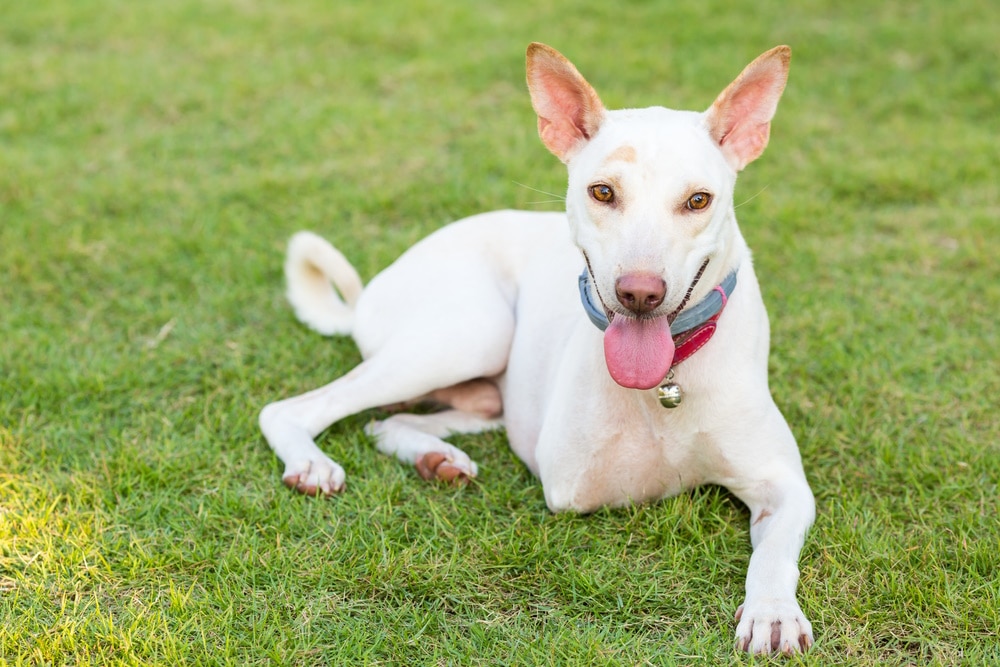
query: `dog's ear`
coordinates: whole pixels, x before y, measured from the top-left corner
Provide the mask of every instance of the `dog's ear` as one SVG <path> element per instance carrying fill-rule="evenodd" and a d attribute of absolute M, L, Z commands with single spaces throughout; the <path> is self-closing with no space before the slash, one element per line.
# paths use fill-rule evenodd
<path fill-rule="evenodd" d="M 595 135 L 605 117 L 605 109 L 596 93 L 574 66 L 559 52 L 545 44 L 531 43 L 527 51 L 527 81 L 532 103 L 538 117 L 538 129 L 541 140 L 550 151 L 565 163 L 590 139 Z"/>
<path fill-rule="evenodd" d="M 761 155 L 768 143 L 770 126 L 787 79 L 791 54 L 789 46 L 778 46 L 757 57 L 718 97 L 706 113 L 706 123 L 711 136 L 720 146 L 728 162 L 738 171 Z"/>

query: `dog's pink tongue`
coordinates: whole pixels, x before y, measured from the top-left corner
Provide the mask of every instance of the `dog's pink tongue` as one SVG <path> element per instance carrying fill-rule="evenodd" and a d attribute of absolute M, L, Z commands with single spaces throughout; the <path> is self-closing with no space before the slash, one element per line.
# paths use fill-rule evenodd
<path fill-rule="evenodd" d="M 604 343 L 606 362 L 612 378 L 624 388 L 648 389 L 659 385 L 667 374 L 673 361 L 675 348 L 667 318 L 643 319 L 626 318 L 620 315 L 614 318 L 605 332 Z"/>

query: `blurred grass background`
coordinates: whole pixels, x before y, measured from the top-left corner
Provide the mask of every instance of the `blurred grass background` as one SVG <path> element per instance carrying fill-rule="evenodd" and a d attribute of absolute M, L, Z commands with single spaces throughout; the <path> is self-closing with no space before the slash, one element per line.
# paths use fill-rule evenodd
<path fill-rule="evenodd" d="M 459 490 L 426 485 L 411 470 L 377 454 L 360 431 L 369 414 L 335 425 L 320 444 L 349 471 L 347 494 L 327 502 L 301 498 L 280 487 L 280 467 L 255 428 L 256 411 L 266 402 L 323 384 L 359 361 L 350 340 L 319 338 L 295 323 L 282 297 L 283 243 L 294 230 L 310 227 L 334 241 L 369 278 L 419 237 L 457 217 L 496 208 L 558 209 L 542 192 L 563 192 L 565 169 L 540 146 L 523 81 L 523 52 L 529 40 L 548 42 L 571 58 L 610 106 L 704 107 L 754 56 L 780 42 L 794 47 L 791 77 L 764 157 L 740 176 L 738 215 L 752 248 L 772 319 L 772 390 L 795 431 L 818 503 L 818 519 L 802 553 L 800 597 L 818 641 L 802 664 L 911 665 L 1000 663 L 1000 524 L 998 520 L 1000 355 L 997 350 L 1000 93 L 1000 6 L 992 2 L 629 2 L 329 2 L 46 0 L 5 4 L 0 27 L 0 654 L 4 664 L 691 664 L 747 662 L 731 646 L 749 549 L 746 510 L 725 492 L 710 487 L 656 505 L 586 517 L 549 516 L 538 485 L 495 434 L 460 439 L 483 471 L 478 484 Z"/>

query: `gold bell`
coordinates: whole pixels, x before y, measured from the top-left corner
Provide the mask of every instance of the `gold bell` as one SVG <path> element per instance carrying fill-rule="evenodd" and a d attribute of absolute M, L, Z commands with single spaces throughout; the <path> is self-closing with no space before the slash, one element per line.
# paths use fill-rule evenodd
<path fill-rule="evenodd" d="M 658 388 L 657 394 L 660 404 L 666 408 L 674 408 L 679 406 L 682 401 L 682 391 L 680 386 L 673 382 L 666 382 Z"/>

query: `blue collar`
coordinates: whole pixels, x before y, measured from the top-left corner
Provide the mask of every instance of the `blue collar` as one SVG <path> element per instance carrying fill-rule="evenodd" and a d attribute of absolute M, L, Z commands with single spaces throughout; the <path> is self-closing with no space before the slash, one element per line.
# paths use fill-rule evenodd
<path fill-rule="evenodd" d="M 724 298 L 718 288 L 712 290 L 703 300 L 693 306 L 682 311 L 671 324 L 671 333 L 674 337 L 693 329 L 706 322 L 719 313 L 725 304 Z M 589 283 L 589 273 L 586 266 L 578 278 L 579 290 L 582 304 L 588 316 L 593 324 L 603 331 L 607 329 L 610 323 L 604 311 L 595 305 L 590 294 Z M 737 281 L 737 272 L 734 268 L 719 285 L 727 300 L 732 293 Z"/>

